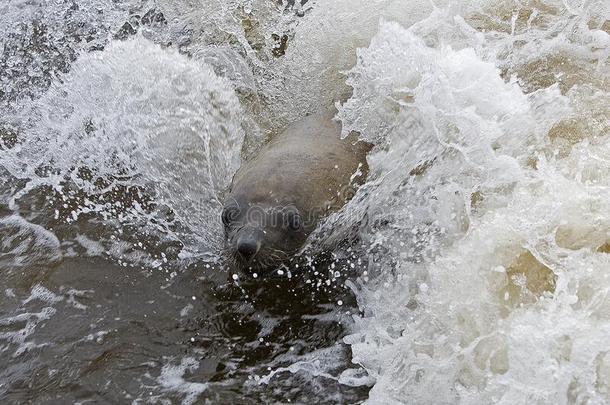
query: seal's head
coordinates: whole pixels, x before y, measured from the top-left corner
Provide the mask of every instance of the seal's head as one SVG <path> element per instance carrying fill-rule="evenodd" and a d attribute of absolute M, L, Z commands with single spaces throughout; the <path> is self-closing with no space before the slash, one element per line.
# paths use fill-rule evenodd
<path fill-rule="evenodd" d="M 311 230 L 308 218 L 308 214 L 304 213 L 293 203 L 273 205 L 263 202 L 255 202 L 249 201 L 241 196 L 232 197 L 225 203 L 222 215 L 222 221 L 224 226 L 228 252 L 230 256 L 240 267 L 254 270 L 275 267 L 288 259 L 301 248 Z"/>
<path fill-rule="evenodd" d="M 321 219 L 329 213 L 340 209 L 367 176 L 366 153 L 371 149 L 351 137 L 341 140 L 341 126 L 333 121 L 331 114 L 315 114 L 291 126 L 264 146 L 255 157 L 245 162 L 235 175 L 223 208 L 222 219 L 224 225 L 228 255 L 244 268 L 260 269 L 277 266 L 291 257 L 302 248 L 309 234 L 314 231 Z"/>

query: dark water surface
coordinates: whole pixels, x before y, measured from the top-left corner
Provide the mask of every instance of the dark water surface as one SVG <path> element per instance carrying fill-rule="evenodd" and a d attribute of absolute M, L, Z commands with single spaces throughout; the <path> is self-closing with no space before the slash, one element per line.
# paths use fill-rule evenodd
<path fill-rule="evenodd" d="M 216 269 L 206 269 L 204 264 L 192 266 L 169 283 L 161 272 L 121 266 L 103 259 L 67 259 L 49 272 L 30 289 L 16 288 L 2 295 L 0 334 L 21 330 L 30 345 L 22 354 L 16 356 L 15 345 L 3 344 L 0 395 L 3 401 L 44 403 L 71 402 L 124 403 L 128 401 L 165 402 L 259 403 L 264 402 L 357 402 L 366 396 L 366 389 L 346 387 L 326 378 L 313 378 L 307 373 L 279 373 L 267 384 L 258 384 L 253 377 L 268 375 L 271 369 L 288 366 L 309 352 L 335 346 L 344 332 L 341 323 L 341 315 L 332 309 L 328 294 L 315 293 L 299 282 L 266 280 L 241 287 L 227 281 L 227 274 Z M 345 346 L 331 350 L 338 364 L 325 371 L 341 371 L 346 367 L 349 355 Z M 339 296 L 346 300 L 344 293 L 332 294 L 334 299 Z M 331 317 L 316 317 L 330 312 Z M 308 362 L 315 363 L 315 355 Z"/>

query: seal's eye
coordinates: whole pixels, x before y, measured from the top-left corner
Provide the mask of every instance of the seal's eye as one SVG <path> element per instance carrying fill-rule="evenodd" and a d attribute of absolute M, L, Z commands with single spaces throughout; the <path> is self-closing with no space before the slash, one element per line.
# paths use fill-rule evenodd
<path fill-rule="evenodd" d="M 301 217 L 298 212 L 289 211 L 286 215 L 286 226 L 291 230 L 296 231 L 300 229 L 302 225 L 302 222 Z"/>
<path fill-rule="evenodd" d="M 224 225 L 226 227 L 230 226 L 237 218 L 240 212 L 238 207 L 234 206 L 228 206 L 223 209 L 221 217 Z"/>

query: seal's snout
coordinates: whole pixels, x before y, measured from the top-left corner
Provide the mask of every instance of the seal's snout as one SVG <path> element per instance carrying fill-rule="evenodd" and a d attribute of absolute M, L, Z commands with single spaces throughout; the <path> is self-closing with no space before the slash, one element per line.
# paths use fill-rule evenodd
<path fill-rule="evenodd" d="M 243 236 L 238 239 L 237 244 L 237 250 L 241 257 L 247 261 L 251 260 L 256 254 L 260 248 L 260 244 L 256 238 L 252 235 L 248 236 Z"/>

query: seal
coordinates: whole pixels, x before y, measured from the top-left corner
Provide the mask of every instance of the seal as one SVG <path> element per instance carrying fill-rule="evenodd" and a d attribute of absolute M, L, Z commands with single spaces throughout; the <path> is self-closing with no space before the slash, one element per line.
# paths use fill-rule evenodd
<path fill-rule="evenodd" d="M 273 138 L 252 158 L 245 162 L 235 174 L 223 207 L 222 216 L 228 254 L 241 268 L 258 269 L 272 268 L 285 262 L 302 248 L 309 235 L 323 218 L 339 209 L 354 195 L 356 190 L 366 179 L 368 172 L 366 156 L 372 145 L 358 140 L 355 132 L 341 140 L 341 124 L 332 120 L 333 114 L 322 112 L 308 116 L 302 120 L 289 126 L 285 131 Z"/>

